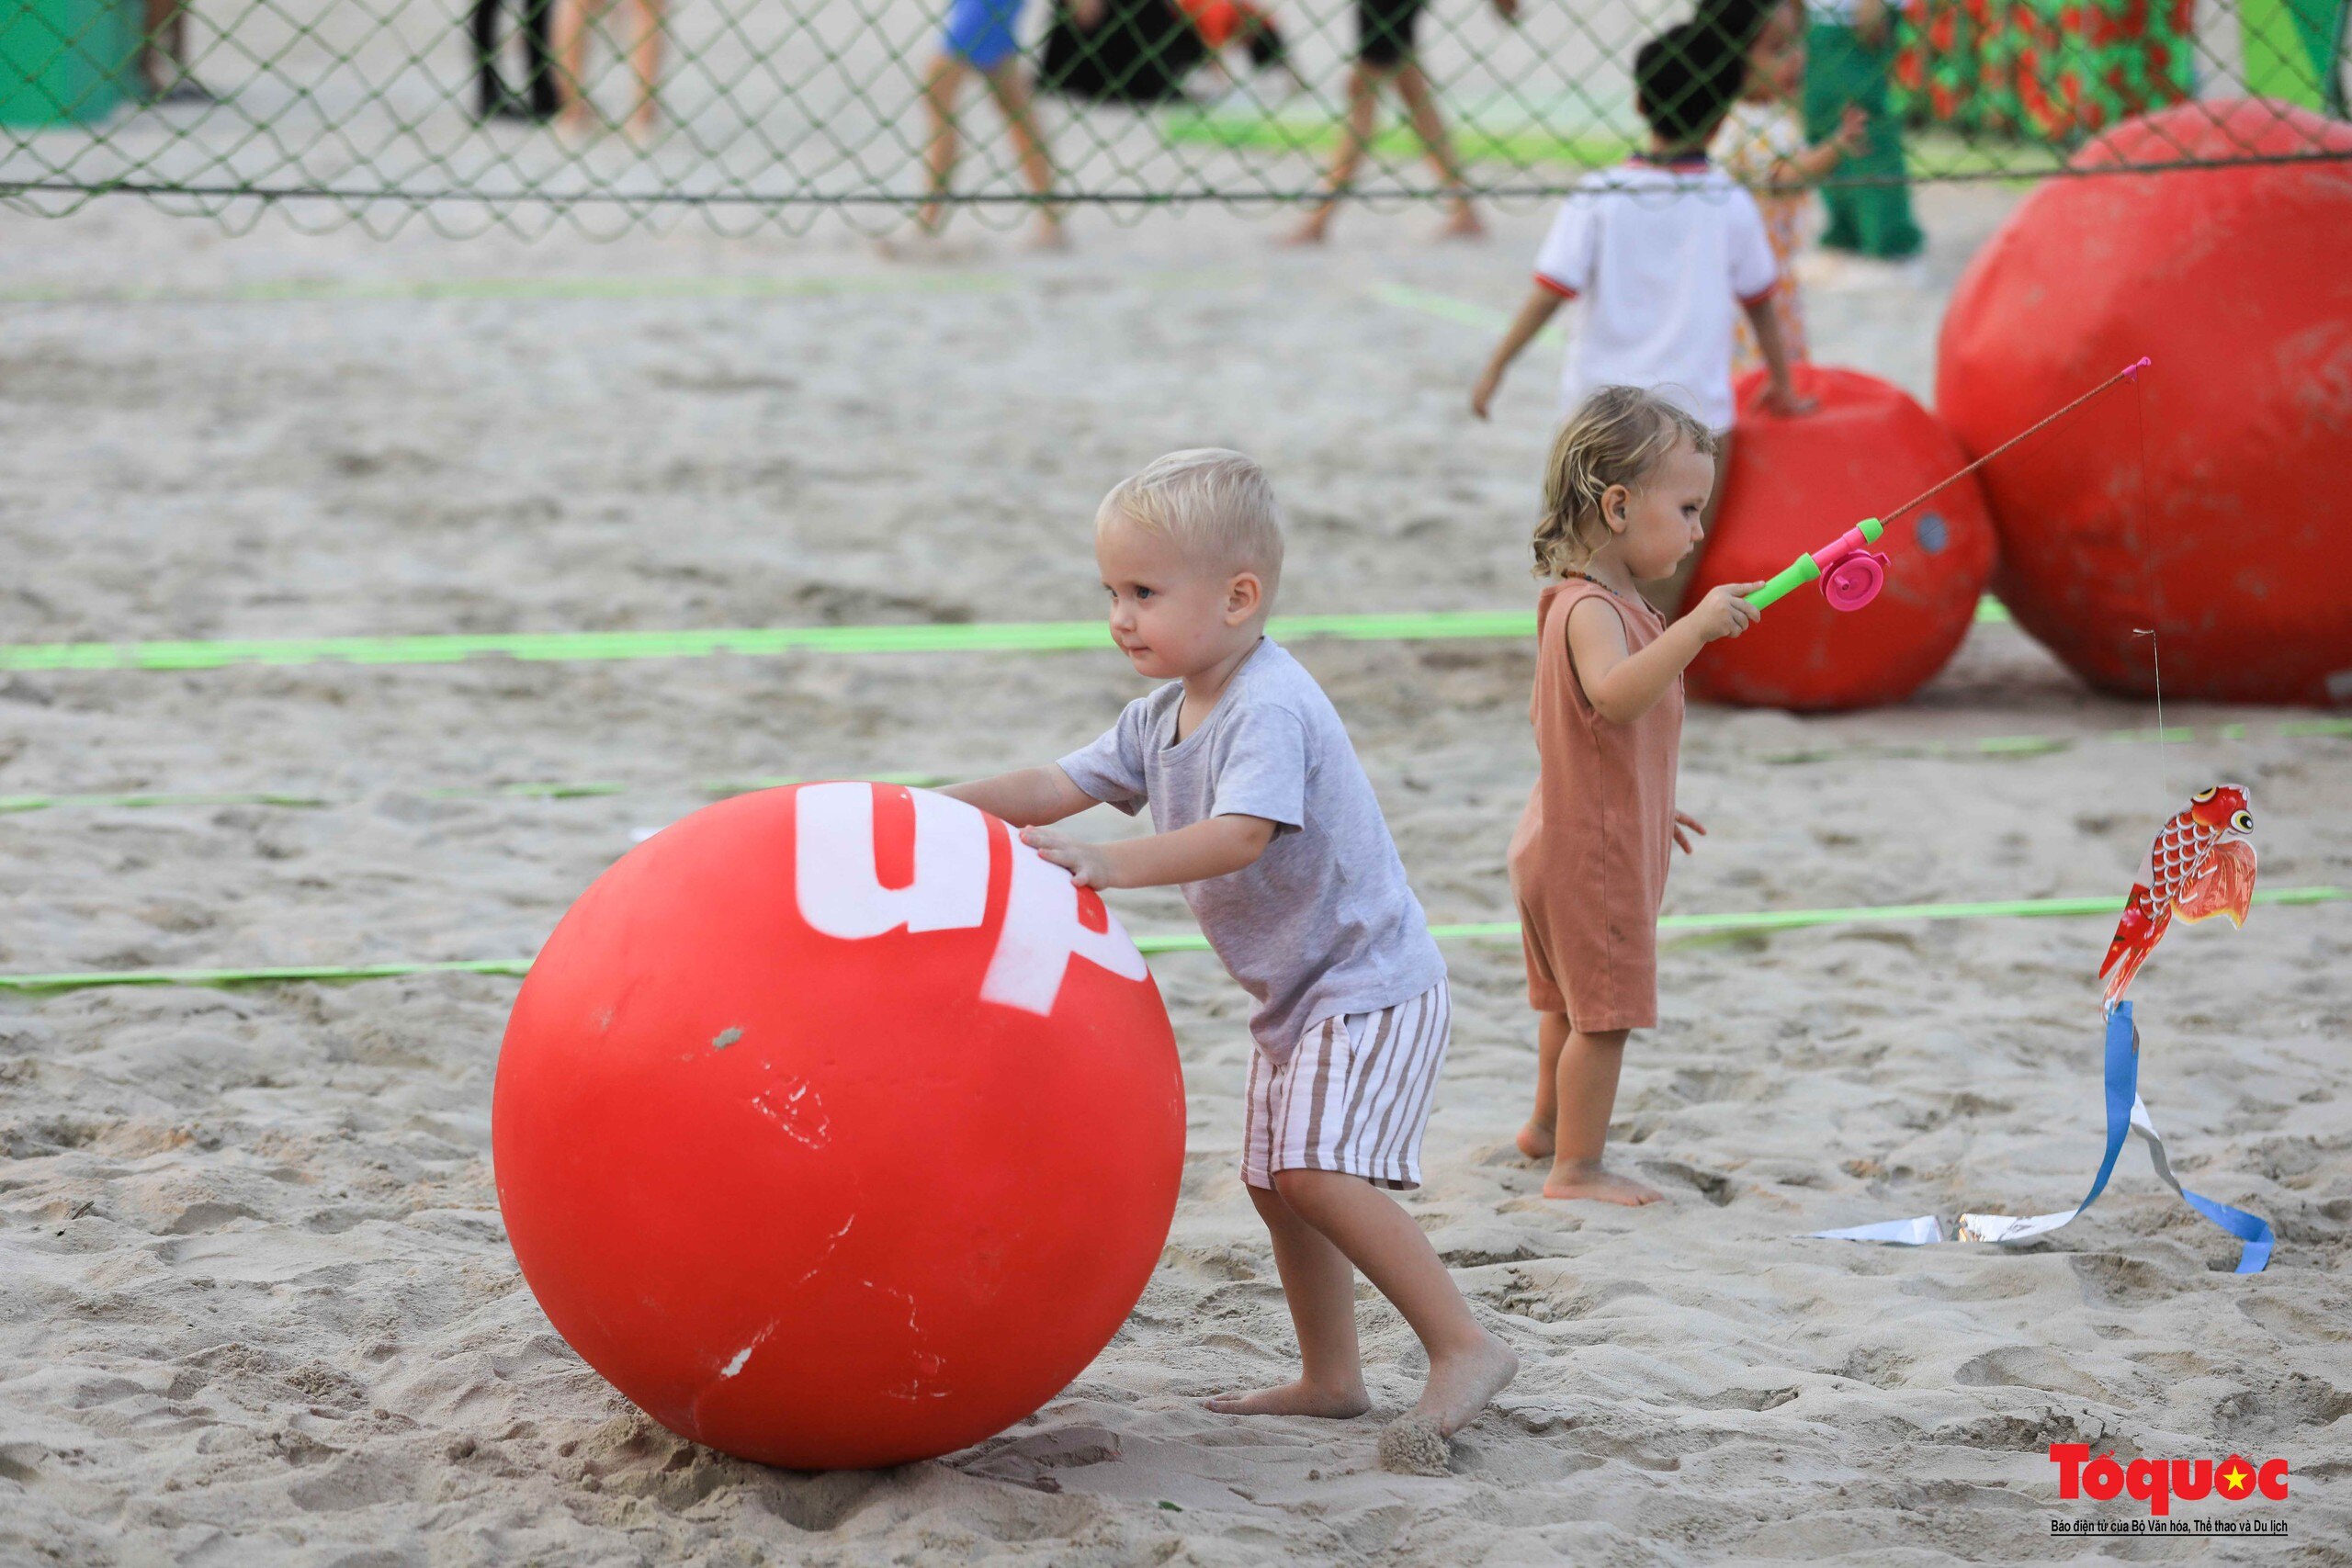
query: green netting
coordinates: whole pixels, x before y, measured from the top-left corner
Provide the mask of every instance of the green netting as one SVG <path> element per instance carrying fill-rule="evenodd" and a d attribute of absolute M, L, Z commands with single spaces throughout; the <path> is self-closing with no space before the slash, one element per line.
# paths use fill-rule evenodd
<path fill-rule="evenodd" d="M 100 194 L 132 194 L 240 226 L 274 206 L 308 227 L 355 220 L 384 231 L 421 215 L 439 230 L 537 231 L 563 218 L 611 231 L 696 209 L 729 231 L 842 210 L 873 230 L 902 226 L 928 197 L 926 91 L 950 17 L 1005 11 L 1021 45 L 1001 80 L 1048 79 L 1035 116 L 1050 152 L 1050 199 L 1133 211 L 1170 203 L 1297 204 L 1321 193 L 1360 55 L 1393 39 L 1405 73 L 1426 83 L 1450 130 L 1450 152 L 1432 160 L 1400 118 L 1393 64 L 1351 197 L 1368 202 L 1555 197 L 1644 141 L 1631 78 L 1641 44 L 1690 14 L 1690 0 L 1099 0 L 1106 15 L 1089 31 L 1071 17 L 1098 0 L 0 0 L 0 198 L 36 212 L 69 211 Z M 1832 186 L 2044 175 L 2080 141 L 2144 108 L 2259 93 L 2329 115 L 2344 112 L 2344 0 L 1900 0 L 1883 40 L 1843 49 L 1857 0 L 1817 0 L 1811 30 L 1817 66 L 1907 125 L 1904 139 L 1830 176 Z M 1000 227 L 1023 222 L 1038 198 L 981 81 L 962 83 L 964 158 L 947 199 Z M 2273 130 L 2242 161 L 2346 154 Z M 1707 0 L 1710 22 L 1749 28 L 1762 0 Z"/>

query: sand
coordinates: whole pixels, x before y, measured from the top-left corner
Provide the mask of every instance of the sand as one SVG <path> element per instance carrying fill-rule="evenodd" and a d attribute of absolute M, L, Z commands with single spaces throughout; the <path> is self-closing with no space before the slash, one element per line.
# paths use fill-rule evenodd
<path fill-rule="evenodd" d="M 1803 1558 L 1873 1563 L 2090 1558 L 2346 1562 L 2352 1213 L 2347 911 L 2339 904 L 2177 931 L 2140 981 L 2147 1099 L 2188 1181 L 2278 1226 L 2270 1272 L 2233 1278 L 2234 1246 L 2162 1190 L 2135 1149 L 2086 1219 L 2026 1249 L 1890 1249 L 1792 1239 L 1803 1229 L 1965 1208 L 2039 1213 L 2076 1200 L 2098 1155 L 2097 919 L 1863 926 L 1669 945 L 1661 1028 L 1635 1039 L 1612 1136 L 1668 1201 L 1640 1213 L 1548 1203 L 1510 1143 L 1531 1093 L 1533 1042 L 1512 946 L 1452 947 L 1458 1026 L 1412 1211 L 1526 1371 L 1427 1477 L 1379 1469 L 1380 1422 L 1409 1405 L 1419 1371 L 1409 1333 L 1366 1296 L 1373 1418 L 1340 1424 L 1211 1416 L 1204 1395 L 1286 1373 L 1295 1348 L 1263 1237 L 1237 1181 L 1244 1000 L 1204 954 L 1159 961 L 1190 1087 L 1188 1174 L 1166 1257 L 1129 1325 L 1036 1416 L 978 1449 L 884 1473 L 775 1473 L 686 1444 L 638 1416 L 556 1338 L 514 1267 L 492 1197 L 488 1099 L 512 978 L 0 996 L 0 1562 L 1648 1563 Z M 1514 606 L 1555 359 L 1532 353 L 1486 426 L 1463 410 L 1487 334 L 1394 300 L 1398 284 L 1499 312 L 1516 302 L 1543 211 L 1507 212 L 1487 247 L 1429 246 L 1430 214 L 1348 218 L 1329 255 L 1278 253 L 1264 224 L 1204 211 L 1126 226 L 1082 216 L 1075 255 L 1036 260 L 995 239 L 953 268 L 882 267 L 845 232 L 729 242 L 689 231 L 618 243 L 247 238 L 108 202 L 63 221 L 6 219 L 0 367 L 0 636 L 8 641 L 1083 616 L 1096 612 L 1087 521 L 1106 483 L 1165 447 L 1227 441 L 1258 453 L 1292 506 L 1291 611 Z M 0 681 L 0 792 L 285 790 L 324 805 L 60 808 L 0 818 L 0 970 L 525 956 L 632 834 L 702 804 L 698 780 L 772 773 L 971 773 L 1045 759 L 1099 730 L 1139 685 L 1108 653 L 19 675 Z M 2154 716 L 2087 692 L 2013 627 L 1987 626 L 1910 705 L 1828 720 L 1694 709 L 1682 791 L 1713 832 L 1670 886 L 1676 912 L 2120 893 L 2156 821 L 2215 774 L 2253 787 L 2267 886 L 2352 882 L 2352 740 L 2278 733 L 2285 712 L 2166 705 L 2199 738 L 2163 749 L 2111 739 Z M 1349 722 L 1434 920 L 1507 915 L 1502 852 L 1532 773 L 1521 646 L 1300 644 Z M 2286 1540 L 2052 1540 L 2050 1521 L 2130 1517 L 2125 1506 L 2057 1502 L 2052 1440 L 2149 1456 L 2289 1459 L 2290 1501 L 2179 1510 L 2279 1521 Z M 1927 390 L 1939 302 L 2014 192 L 1928 192 L 1933 254 L 1917 275 L 1831 279 L 1813 296 L 1820 352 Z M 2071 743 L 2034 754 L 1894 755 L 1905 748 L 2026 733 Z M 536 780 L 608 781 L 622 792 L 560 800 L 478 793 Z M 1121 896 L 1131 930 L 1182 930 L 1179 901 Z"/>

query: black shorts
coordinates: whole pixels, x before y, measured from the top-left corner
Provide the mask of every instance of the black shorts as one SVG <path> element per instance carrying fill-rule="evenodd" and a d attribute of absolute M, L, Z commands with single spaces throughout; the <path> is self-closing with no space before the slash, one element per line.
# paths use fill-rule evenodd
<path fill-rule="evenodd" d="M 1362 63 L 1385 69 L 1401 65 L 1416 52 L 1415 32 L 1426 0 L 1356 0 L 1358 39 L 1357 58 Z"/>

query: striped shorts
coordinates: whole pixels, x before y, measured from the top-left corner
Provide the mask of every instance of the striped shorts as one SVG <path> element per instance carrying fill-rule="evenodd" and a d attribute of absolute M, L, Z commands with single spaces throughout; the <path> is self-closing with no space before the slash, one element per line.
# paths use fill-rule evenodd
<path fill-rule="evenodd" d="M 1425 994 L 1379 1011 L 1329 1018 L 1309 1028 L 1286 1059 L 1276 1064 L 1261 1050 L 1251 1051 L 1241 1176 L 1248 1186 L 1270 1190 L 1275 1173 L 1292 1169 L 1330 1170 L 1360 1177 L 1381 1188 L 1411 1189 L 1420 1185 L 1420 1146 L 1450 1034 L 1450 996 L 1443 979 Z"/>

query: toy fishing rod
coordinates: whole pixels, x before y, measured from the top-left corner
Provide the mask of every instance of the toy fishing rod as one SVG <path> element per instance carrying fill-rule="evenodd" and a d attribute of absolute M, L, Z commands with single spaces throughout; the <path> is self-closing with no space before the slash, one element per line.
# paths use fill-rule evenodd
<path fill-rule="evenodd" d="M 1865 547 L 1881 538 L 1886 523 L 1905 514 L 2011 448 L 2068 415 L 2122 381 L 2135 381 L 2140 371 L 2152 366 L 2146 355 L 1885 515 L 1886 519 L 1868 518 L 1821 550 L 1804 555 L 1745 598 L 1759 610 L 1770 606 L 1801 585 L 1818 580 L 1830 607 L 1840 612 L 1857 611 L 1871 603 L 1883 589 L 1889 563 L 1887 556 Z"/>

